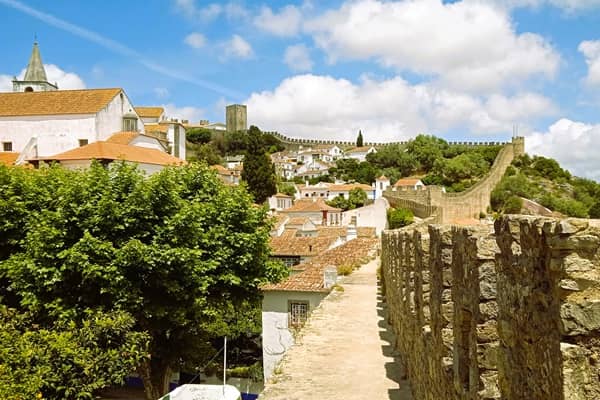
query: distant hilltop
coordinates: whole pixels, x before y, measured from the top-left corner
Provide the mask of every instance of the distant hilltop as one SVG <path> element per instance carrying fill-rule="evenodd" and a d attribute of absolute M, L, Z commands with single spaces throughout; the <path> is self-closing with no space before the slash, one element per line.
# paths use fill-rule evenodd
<path fill-rule="evenodd" d="M 287 136 L 275 131 L 267 131 L 266 133 L 274 136 L 280 140 L 283 144 L 303 146 L 318 145 L 336 145 L 342 147 L 354 147 L 357 143 L 354 141 L 349 141 L 329 140 L 305 138 L 296 138 Z M 492 141 L 487 142 L 485 141 L 448 141 L 449 145 L 481 146 L 489 146 L 504 145 L 510 143 L 509 141 L 500 142 Z M 377 147 L 391 145 L 400 145 L 407 144 L 409 141 L 394 141 L 392 142 L 365 142 L 363 146 L 372 146 Z"/>

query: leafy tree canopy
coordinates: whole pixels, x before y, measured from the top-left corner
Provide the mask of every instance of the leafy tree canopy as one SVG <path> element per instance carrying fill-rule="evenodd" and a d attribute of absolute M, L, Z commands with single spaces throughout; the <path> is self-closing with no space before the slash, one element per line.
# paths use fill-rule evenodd
<path fill-rule="evenodd" d="M 362 147 L 363 145 L 363 138 L 362 131 L 359 130 L 359 133 L 357 137 L 356 144 L 357 147 Z"/>
<path fill-rule="evenodd" d="M 192 143 L 199 144 L 204 144 L 210 142 L 212 137 L 212 131 L 208 129 L 204 128 L 192 128 L 187 130 L 186 131 L 186 140 Z"/>
<path fill-rule="evenodd" d="M 247 320 L 256 314 L 247 311 L 260 307 L 260 283 L 280 279 L 287 271 L 279 265 L 268 261 L 270 228 L 264 207 L 254 207 L 252 198 L 243 187 L 227 187 L 203 164 L 167 168 L 147 178 L 132 166 L 121 163 L 113 164 L 108 170 L 95 162 L 87 171 L 69 171 L 56 167 L 39 170 L 0 167 L 0 212 L 3 218 L 0 228 L 0 299 L 6 305 L 20 311 L 31 313 L 33 321 L 43 327 L 52 327 L 55 320 L 70 319 L 79 326 L 88 318 L 89 310 L 126 312 L 133 318 L 135 331 L 149 334 L 148 351 L 151 357 L 143 360 L 137 371 L 144 381 L 148 398 L 156 399 L 166 391 L 170 372 L 189 363 L 196 365 L 212 356 L 211 339 L 225 335 L 234 337 L 260 322 Z"/>
<path fill-rule="evenodd" d="M 241 178 L 247 185 L 249 192 L 253 194 L 255 199 L 258 204 L 262 204 L 271 196 L 277 192 L 275 167 L 265 149 L 263 133 L 256 126 L 252 126 L 248 129 L 246 148 L 244 159 L 244 165 Z"/>

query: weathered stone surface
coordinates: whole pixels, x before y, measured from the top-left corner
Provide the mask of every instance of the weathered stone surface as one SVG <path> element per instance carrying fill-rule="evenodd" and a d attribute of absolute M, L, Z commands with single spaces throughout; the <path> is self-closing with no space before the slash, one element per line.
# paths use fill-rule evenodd
<path fill-rule="evenodd" d="M 585 335 L 593 333 L 600 334 L 600 299 L 592 301 L 585 301 L 581 303 L 566 303 L 561 306 L 560 313 L 563 329 L 563 334 L 570 336 L 579 335 Z"/>
<path fill-rule="evenodd" d="M 398 348 L 410 369 L 415 400 L 531 399 L 535 400 L 600 399 L 600 223 L 574 219 L 560 220 L 530 216 L 504 216 L 495 221 L 495 237 L 485 228 L 446 227 L 438 225 L 429 227 L 429 253 L 425 254 L 421 227 L 417 235 L 408 227 L 399 233 L 392 232 L 384 234 L 382 258 L 385 280 L 394 295 L 387 295 L 395 329 L 404 342 Z"/>

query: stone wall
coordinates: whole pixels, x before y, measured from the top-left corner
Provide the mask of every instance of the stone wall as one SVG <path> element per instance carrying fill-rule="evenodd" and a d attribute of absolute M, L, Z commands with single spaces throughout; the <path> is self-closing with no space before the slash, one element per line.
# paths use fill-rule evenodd
<path fill-rule="evenodd" d="M 547 400 L 562 399 L 588 400 L 600 398 L 600 221 L 570 219 L 564 220 L 519 216 L 504 216 L 494 226 L 456 227 L 424 223 L 385 233 L 382 238 L 382 279 L 391 322 L 398 337 L 397 347 L 410 377 L 414 399 L 533 399 Z"/>
<path fill-rule="evenodd" d="M 446 223 L 461 219 L 478 218 L 480 212 L 486 212 L 490 202 L 490 196 L 492 191 L 502 178 L 507 168 L 517 156 L 524 154 L 524 137 L 513 138 L 512 142 L 507 144 L 501 149 L 487 175 L 476 184 L 465 191 L 460 193 L 444 193 L 439 186 L 428 186 L 426 191 L 419 193 L 419 199 L 415 199 L 415 194 L 398 191 L 386 190 L 383 195 L 392 204 L 397 203 L 401 200 L 406 199 L 421 203 L 426 206 L 436 207 L 436 214 L 441 222 Z"/>

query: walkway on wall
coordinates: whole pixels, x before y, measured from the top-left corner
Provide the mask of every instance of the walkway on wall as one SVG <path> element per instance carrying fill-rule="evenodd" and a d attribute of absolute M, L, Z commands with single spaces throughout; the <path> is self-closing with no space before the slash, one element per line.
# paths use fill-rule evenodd
<path fill-rule="evenodd" d="M 400 364 L 396 358 L 393 347 L 395 339 L 385 317 L 385 307 L 378 292 L 376 273 L 379 262 L 377 258 L 349 276 L 342 283 L 344 290 L 332 292 L 313 313 L 310 320 L 304 328 L 298 341 L 288 352 L 259 400 L 407 400 L 411 399 L 408 383 L 401 379 Z"/>

